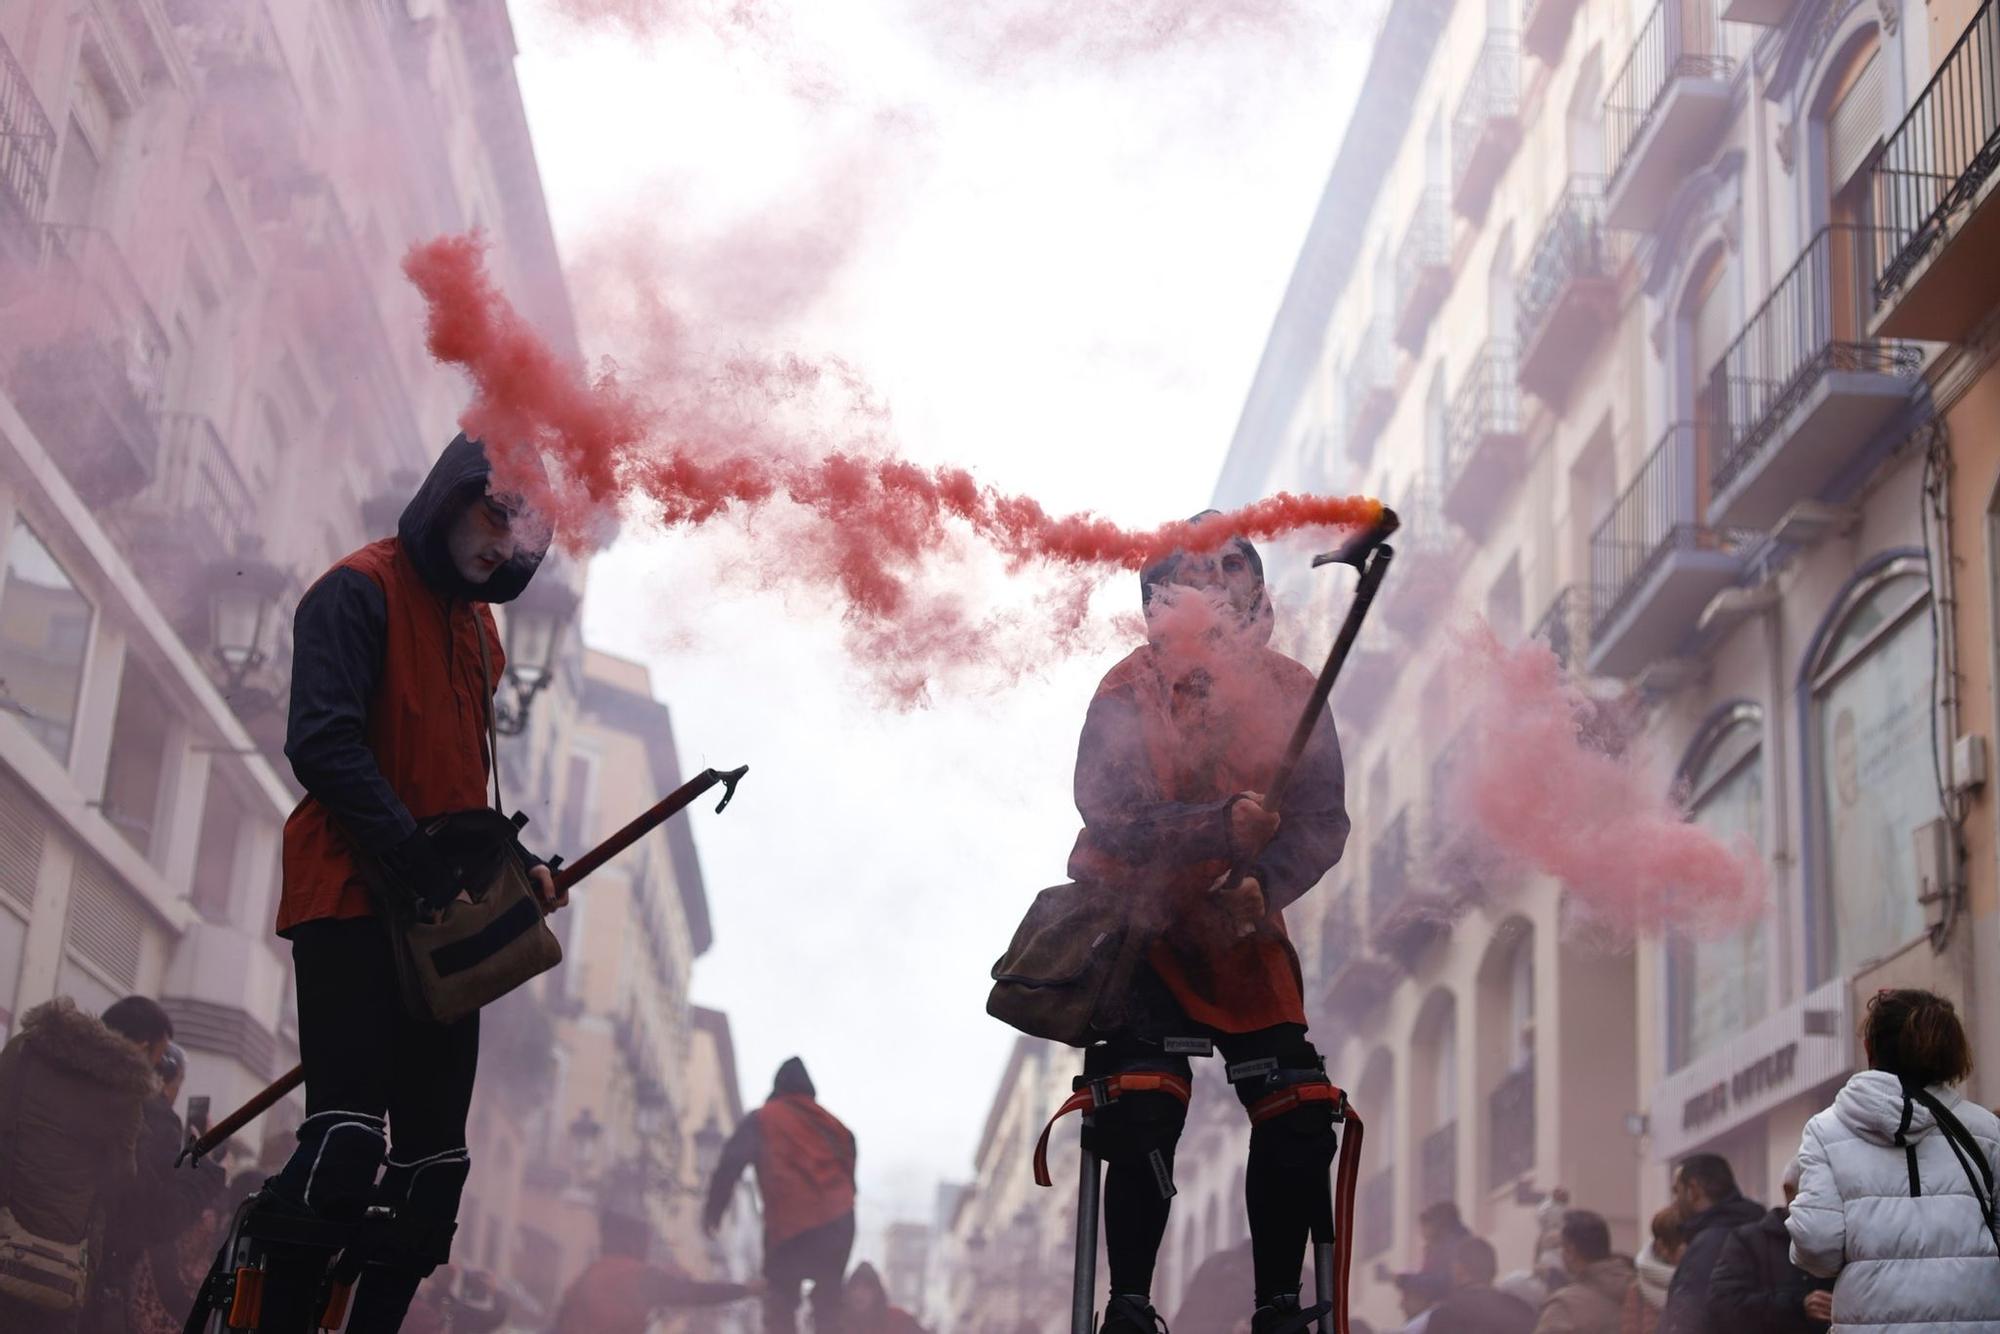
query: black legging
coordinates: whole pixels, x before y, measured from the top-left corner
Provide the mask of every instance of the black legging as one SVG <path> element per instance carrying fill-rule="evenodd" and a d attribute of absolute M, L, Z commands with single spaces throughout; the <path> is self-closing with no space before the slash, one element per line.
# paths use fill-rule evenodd
<path fill-rule="evenodd" d="M 413 1019 L 402 1006 L 389 937 L 377 918 L 305 922 L 292 931 L 301 1058 L 304 1066 L 308 1125 L 341 1112 L 387 1118 L 387 1167 L 377 1188 L 367 1161 L 369 1135 L 356 1129 L 324 1142 L 302 1134 L 300 1147 L 275 1182 L 294 1198 L 339 1216 L 344 1193 L 350 1209 L 362 1192 L 387 1191 L 411 1228 L 413 1244 L 387 1254 L 363 1273 L 346 1329 L 355 1334 L 397 1330 L 423 1278 L 447 1256 L 465 1169 L 466 1126 L 477 1066 L 479 1029 L 477 1014 L 448 1027 Z M 329 1183 L 339 1166 L 353 1181 Z M 315 1182 L 314 1199 L 302 1199 L 308 1180 Z"/>
<path fill-rule="evenodd" d="M 1104 1226 L 1111 1292 L 1149 1294 L 1159 1249 L 1169 1220 L 1171 1200 L 1161 1188 L 1163 1176 L 1169 1183 L 1186 1110 L 1168 1094 L 1133 1094 L 1096 1113 L 1088 1144 L 1105 1158 Z M 1315 1218 L 1330 1209 L 1328 1174 L 1335 1145 L 1329 1108 L 1313 1104 L 1252 1127 L 1245 1190 L 1259 1303 L 1298 1292 L 1303 1259 Z M 1274 1057 L 1285 1069 L 1316 1068 L 1320 1060 L 1301 1025 L 1283 1025 L 1244 1034 L 1212 1034 L 1219 1054 L 1230 1066 Z M 1176 1061 L 1140 1044 L 1115 1043 L 1089 1049 L 1085 1072 L 1093 1077 L 1133 1068 L 1171 1069 Z M 1235 1089 L 1246 1107 L 1263 1094 L 1254 1084 L 1241 1083 Z"/>

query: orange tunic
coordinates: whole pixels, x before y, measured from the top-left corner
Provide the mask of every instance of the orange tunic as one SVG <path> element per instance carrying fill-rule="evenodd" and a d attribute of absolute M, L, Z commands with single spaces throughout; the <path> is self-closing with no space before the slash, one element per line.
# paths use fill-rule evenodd
<path fill-rule="evenodd" d="M 445 599 L 424 581 L 397 537 L 373 542 L 336 564 L 367 576 L 383 590 L 387 619 L 380 674 L 368 712 L 367 743 L 388 783 L 416 820 L 488 804 L 487 715 L 505 660 L 494 618 L 487 604 Z M 278 933 L 310 920 L 368 917 L 374 909 L 345 837 L 325 807 L 308 794 L 290 815 L 284 827 Z M 486 636 L 491 675 L 482 680 L 479 637 Z"/>

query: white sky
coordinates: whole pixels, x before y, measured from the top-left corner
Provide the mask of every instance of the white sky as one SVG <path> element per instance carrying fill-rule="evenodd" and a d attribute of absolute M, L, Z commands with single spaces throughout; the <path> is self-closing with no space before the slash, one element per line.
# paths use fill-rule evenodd
<path fill-rule="evenodd" d="M 813 302 L 760 310 L 732 331 L 757 345 L 839 354 L 885 393 L 910 456 L 962 465 L 1059 510 L 1086 508 L 1146 526 L 1203 509 L 1358 84 L 1383 0 L 1322 0 L 1340 19 L 1306 43 L 1255 42 L 1102 68 L 1045 68 L 994 81 L 935 58 L 910 20 L 912 0 L 817 0 L 799 10 L 793 48 L 856 91 L 844 106 L 803 103 L 783 61 L 742 49 L 700 26 L 645 44 L 619 32 L 580 34 L 544 13 L 544 0 L 514 0 L 524 92 L 557 235 L 567 258 L 643 194 L 670 235 L 706 257 L 730 258 L 730 238 L 783 228 L 846 258 Z M 694 815 L 717 941 L 695 970 L 695 999 L 730 1013 L 747 1099 L 760 1100 L 780 1059 L 803 1055 L 827 1103 L 860 1139 L 864 1242 L 893 1217 L 930 1219 L 936 1183 L 965 1178 L 1012 1033 L 983 1015 L 987 971 L 1035 890 L 1058 881 L 1078 822 L 1068 794 L 1075 739 L 1093 683 L 1118 655 L 1066 663 L 1000 694 L 896 714 L 872 707 L 827 615 L 764 595 L 704 592 L 702 539 L 631 534 L 594 565 L 584 628 L 593 645 L 649 661 L 656 691 L 672 705 L 685 769 L 750 763 L 753 771 L 729 813 Z M 922 129 L 884 140 L 860 102 L 892 106 Z M 776 275 L 751 271 L 740 282 L 759 291 Z M 609 352 L 583 327 L 587 352 Z"/>

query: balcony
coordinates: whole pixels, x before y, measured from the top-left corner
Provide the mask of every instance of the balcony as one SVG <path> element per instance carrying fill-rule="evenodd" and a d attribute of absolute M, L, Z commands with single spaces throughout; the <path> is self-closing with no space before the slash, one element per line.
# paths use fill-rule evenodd
<path fill-rule="evenodd" d="M 1385 1255 L 1392 1245 L 1395 1219 L 1395 1193 L 1394 1170 L 1392 1166 L 1383 1168 L 1361 1183 L 1356 1204 L 1356 1258 L 1366 1261 Z"/>
<path fill-rule="evenodd" d="M 1398 565 L 1393 585 L 1381 599 L 1381 616 L 1389 626 L 1411 643 L 1421 640 L 1433 626 L 1448 615 L 1451 590 L 1461 570 L 1465 544 L 1458 529 L 1446 518 L 1437 486 L 1421 480 L 1409 487 L 1396 509 L 1403 523 L 1396 546 Z"/>
<path fill-rule="evenodd" d="M 1631 483 L 1593 533 L 1591 547 L 1594 616 L 1589 667 L 1592 673 L 1624 679 L 1634 678 L 1651 664 L 1674 656 L 1711 596 L 1736 580 L 1743 564 L 1732 540 L 1702 523 L 1706 432 L 1690 422 L 1670 426 Z"/>
<path fill-rule="evenodd" d="M 1395 340 L 1413 353 L 1421 348 L 1428 328 L 1451 285 L 1450 220 L 1443 185 L 1427 186 L 1420 196 L 1396 258 L 1397 306 Z"/>
<path fill-rule="evenodd" d="M 169 547 L 200 565 L 220 561 L 238 552 L 255 531 L 255 502 L 211 418 L 187 413 L 160 413 L 154 420 L 162 444 L 153 481 L 125 505 L 119 526 L 143 545 Z"/>
<path fill-rule="evenodd" d="M 8 372 L 8 384 L 20 412 L 80 494 L 90 505 L 109 506 L 149 486 L 157 468 L 160 443 L 153 415 L 158 406 L 166 353 L 166 342 L 122 256 L 107 234 L 92 228 L 46 226 L 39 232 L 41 259 L 33 301 L 44 336 L 21 349 Z"/>
<path fill-rule="evenodd" d="M 1439 1127 L 1427 1135 L 1420 1144 L 1419 1163 L 1420 1209 L 1442 1202 L 1457 1200 L 1457 1125 L 1454 1119 Z"/>
<path fill-rule="evenodd" d="M 1618 302 L 1617 275 L 1623 251 L 1605 225 L 1602 177 L 1573 176 L 1537 238 L 1517 287 L 1517 341 L 1520 353 L 1520 387 L 1559 409 L 1602 334 L 1616 318 Z"/>
<path fill-rule="evenodd" d="M 1532 632 L 1532 637 L 1548 646 L 1565 672 L 1577 672 L 1584 667 L 1590 643 L 1591 618 L 1590 611 L 1590 587 L 1582 585 L 1567 585 L 1559 591 Z"/>
<path fill-rule="evenodd" d="M 1574 16 L 1582 0 L 1524 0 L 1522 8 L 1522 44 L 1524 51 L 1551 65 L 1556 63 L 1566 43 Z"/>
<path fill-rule="evenodd" d="M 34 254 L 36 234 L 48 193 L 49 174 L 56 145 L 56 134 L 34 92 L 25 72 L 5 42 L 0 40 L 0 246 L 10 244 L 24 259 Z"/>
<path fill-rule="evenodd" d="M 1525 471 L 1527 458 L 1515 354 L 1511 341 L 1489 340 L 1471 367 L 1452 404 L 1448 424 L 1448 463 L 1442 507 L 1445 518 L 1478 538 L 1484 536 Z"/>
<path fill-rule="evenodd" d="M 1505 1076 L 1488 1096 L 1488 1189 L 1497 1189 L 1532 1173 L 1535 1166 L 1536 1112 L 1534 1067 L 1531 1062 Z"/>
<path fill-rule="evenodd" d="M 1413 965 L 1422 952 L 1451 929 L 1450 905 L 1441 894 L 1419 887 L 1413 874 L 1411 814 L 1405 808 L 1377 835 L 1369 851 L 1368 918 L 1373 947 L 1408 968 Z"/>
<path fill-rule="evenodd" d="M 1717 367 L 1718 382 L 1710 396 L 1721 408 L 1708 520 L 1719 527 L 1770 528 L 1796 501 L 1820 497 L 1908 401 L 1920 359 L 1917 347 L 1866 338 L 1869 271 L 1875 252 L 1873 230 L 1838 226 L 1822 229 L 1756 312 Z"/>
<path fill-rule="evenodd" d="M 2000 89 L 1996 89 L 1996 72 L 2000 72 L 2000 4 L 1986 0 L 1885 145 L 1872 171 L 1873 220 L 1885 230 L 1874 291 L 1878 309 L 1875 333 L 1884 337 L 1963 342 L 2000 300 L 2000 210 L 1990 204 L 2000 159 Z"/>
<path fill-rule="evenodd" d="M 1483 217 L 1506 165 L 1520 143 L 1520 50 L 1518 34 L 1510 30 L 1491 29 L 1487 36 L 1456 107 L 1451 127 L 1453 207 L 1460 215 L 1476 220 Z"/>
<path fill-rule="evenodd" d="M 1391 962 L 1369 952 L 1362 936 L 1352 892 L 1343 891 L 1329 907 L 1322 928 L 1321 975 L 1326 1016 L 1336 1022 L 1352 1021 L 1367 1014 L 1389 997 L 1403 974 Z"/>
<path fill-rule="evenodd" d="M 1615 228 L 1643 231 L 1658 217 L 1691 167 L 1705 155 L 1728 115 L 1735 63 L 1726 53 L 1717 0 L 1661 0 L 1647 19 L 1632 50 L 1610 84 L 1606 99 L 1607 160 L 1612 166 L 1606 197 L 1608 222 Z"/>
<path fill-rule="evenodd" d="M 1356 467 L 1365 468 L 1372 457 L 1375 444 L 1393 412 L 1396 395 L 1396 354 L 1387 317 L 1378 314 L 1371 320 L 1353 354 L 1347 374 L 1346 444 L 1348 456 Z"/>

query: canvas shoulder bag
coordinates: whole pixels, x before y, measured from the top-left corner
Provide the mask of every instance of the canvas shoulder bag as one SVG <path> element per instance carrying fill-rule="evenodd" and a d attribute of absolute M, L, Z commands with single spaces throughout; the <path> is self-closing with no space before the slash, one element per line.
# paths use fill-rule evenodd
<path fill-rule="evenodd" d="M 486 757 L 493 780 L 493 807 L 439 815 L 420 822 L 468 892 L 434 916 L 425 916 L 407 895 L 387 886 L 377 866 L 368 878 L 396 946 L 399 983 L 405 1007 L 415 1017 L 446 1025 L 458 1022 L 562 962 L 562 948 L 534 891 L 527 859 L 517 839 L 526 817 L 503 815 L 495 720 L 490 696 L 486 696 Z M 483 683 L 492 679 L 484 625 L 477 626 Z"/>
<path fill-rule="evenodd" d="M 1138 971 L 1156 934 L 1132 911 L 1132 896 L 1101 884 L 1071 882 L 1042 890 L 1036 897 L 1003 954 L 992 967 L 988 1014 L 1031 1036 L 1082 1048 L 1126 1030 L 1136 1021 L 1134 995 Z"/>

